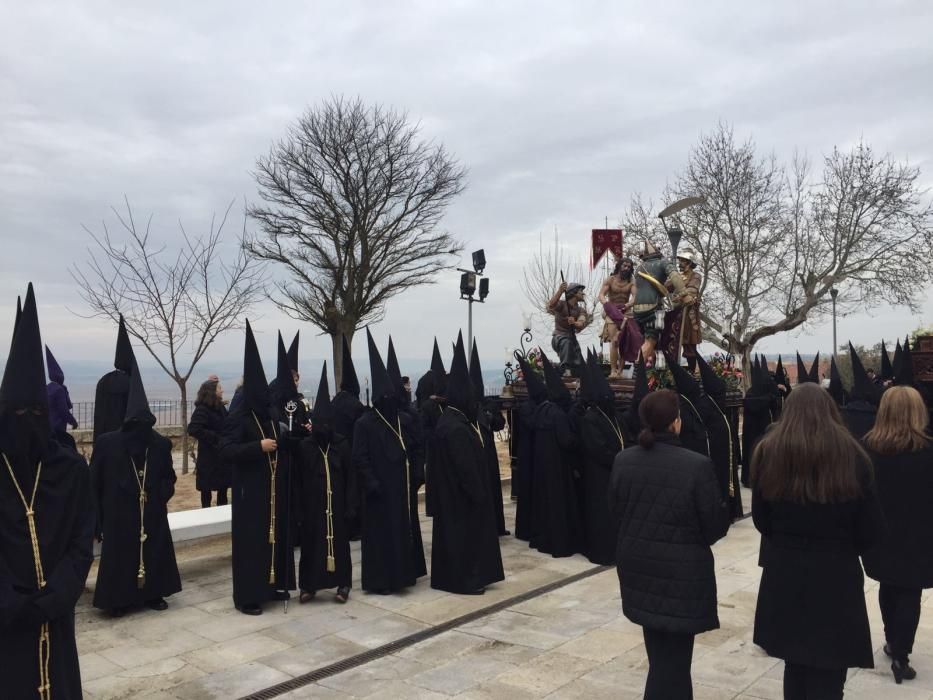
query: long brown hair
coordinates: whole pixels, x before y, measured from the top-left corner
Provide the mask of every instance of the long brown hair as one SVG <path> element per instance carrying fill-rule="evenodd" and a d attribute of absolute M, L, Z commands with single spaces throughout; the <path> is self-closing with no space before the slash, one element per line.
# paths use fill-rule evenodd
<path fill-rule="evenodd" d="M 908 386 L 892 386 L 883 393 L 873 428 L 864 437 L 865 444 L 873 451 L 883 455 L 889 455 L 922 450 L 930 444 L 930 440 L 926 433 L 929 422 L 929 415 L 925 404 L 920 394 L 915 388 Z"/>
<path fill-rule="evenodd" d="M 766 500 L 802 503 L 832 503 L 853 500 L 861 494 L 862 488 L 859 477 L 859 465 L 871 465 L 868 456 L 844 425 L 839 412 L 829 393 L 817 384 L 803 384 L 792 391 L 785 402 L 780 421 L 772 426 L 755 448 L 752 460 L 752 476 L 755 486 Z"/>
<path fill-rule="evenodd" d="M 197 405 L 203 405 L 213 409 L 217 408 L 221 405 L 221 401 L 217 396 L 217 389 L 218 381 L 210 380 L 206 380 L 199 388 L 195 403 Z"/>

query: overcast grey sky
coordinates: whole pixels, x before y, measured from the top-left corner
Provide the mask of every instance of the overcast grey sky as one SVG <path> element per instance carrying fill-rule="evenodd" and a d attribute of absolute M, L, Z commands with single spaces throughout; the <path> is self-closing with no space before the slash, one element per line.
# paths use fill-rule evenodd
<path fill-rule="evenodd" d="M 31 279 L 37 287 L 44 336 L 62 360 L 110 356 L 115 330 L 102 322 L 79 320 L 68 309 L 82 309 L 67 269 L 89 242 L 81 224 L 97 228 L 128 195 L 138 217 L 153 213 L 156 235 L 171 244 L 178 239 L 178 220 L 196 232 L 231 201 L 255 198 L 252 165 L 304 108 L 337 93 L 404 109 L 421 122 L 425 136 L 443 142 L 469 169 L 468 189 L 450 209 L 444 225 L 471 249 L 484 247 L 493 286 L 488 305 L 476 308 L 475 329 L 488 364 L 505 360 L 505 348 L 516 343 L 526 303 L 518 287 L 523 262 L 554 229 L 585 258 L 589 229 L 617 221 L 634 190 L 656 196 L 701 133 L 725 120 L 783 158 L 798 146 L 814 157 L 863 137 L 877 149 L 922 166 L 926 183 L 933 182 L 933 94 L 931 90 L 933 3 L 917 2 L 782 3 L 518 2 L 160 2 L 138 7 L 116 2 L 6 3 L 0 36 L 0 316 L 8 329 L 16 296 Z M 451 339 L 466 319 L 466 305 L 458 301 L 456 273 L 394 300 L 376 335 L 393 334 L 402 357 L 428 357 L 432 335 Z M 921 290 L 926 309 L 920 317 L 882 307 L 840 320 L 840 336 L 869 344 L 933 320 L 929 291 Z M 808 328 L 800 335 L 769 340 L 762 349 L 813 351 L 830 347 L 829 328 Z M 290 334 L 299 325 L 267 305 L 256 325 L 271 356 L 276 327 Z M 216 346 L 204 363 L 239 357 L 242 337 L 232 333 Z M 306 327 L 302 356 L 329 356 L 329 342 Z"/>

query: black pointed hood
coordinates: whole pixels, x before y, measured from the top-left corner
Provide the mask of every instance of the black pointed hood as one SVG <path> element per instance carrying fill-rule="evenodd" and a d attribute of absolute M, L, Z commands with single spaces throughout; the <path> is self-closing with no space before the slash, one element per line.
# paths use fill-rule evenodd
<path fill-rule="evenodd" d="M 529 399 L 538 405 L 547 399 L 547 390 L 538 373 L 534 371 L 523 357 L 519 356 L 518 360 L 522 375 L 526 385 Z"/>
<path fill-rule="evenodd" d="M 430 368 L 433 375 L 434 387 L 434 391 L 436 395 L 443 395 L 446 390 L 446 370 L 440 352 L 436 337 L 435 337 L 433 346 L 431 364 Z"/>
<path fill-rule="evenodd" d="M 897 378 L 900 373 L 900 370 L 903 359 L 903 349 L 899 339 L 897 339 L 892 361 L 892 375 L 891 379 L 896 381 Z"/>
<path fill-rule="evenodd" d="M 277 366 L 275 379 L 270 386 L 273 401 L 278 410 L 283 410 L 287 402 L 297 399 L 298 393 L 294 380 L 288 354 L 280 331 L 277 337 Z"/>
<path fill-rule="evenodd" d="M 26 408 L 40 410 L 47 415 L 48 407 L 46 385 L 46 374 L 43 359 L 43 346 L 41 340 L 34 290 L 30 282 L 27 292 L 18 327 L 14 336 L 0 386 L 0 415 Z"/>
<path fill-rule="evenodd" d="M 474 390 L 467 364 L 466 356 L 462 333 L 460 333 L 456 344 L 448 378 L 446 399 L 449 405 L 463 412 L 472 420 L 474 416 L 476 399 L 474 395 Z"/>
<path fill-rule="evenodd" d="M 700 374 L 704 392 L 718 404 L 722 408 L 725 402 L 726 389 L 726 385 L 722 378 L 718 376 L 712 368 L 698 352 L 697 357 L 697 362 L 700 370 Z"/>
<path fill-rule="evenodd" d="M 325 359 L 323 366 L 315 400 L 311 414 L 312 428 L 315 429 L 322 424 L 327 427 L 332 429 L 334 418 L 334 414 L 333 407 L 331 402 L 327 372 L 327 363 Z"/>
<path fill-rule="evenodd" d="M 831 356 L 830 369 L 830 381 L 828 389 L 831 396 L 838 406 L 842 406 L 844 402 L 844 390 L 841 377 L 835 360 L 835 356 Z"/>
<path fill-rule="evenodd" d="M 135 361 L 135 357 L 126 327 L 124 319 L 121 314 L 119 318 L 118 333 L 114 361 L 114 368 L 128 373 L 132 371 L 133 365 Z"/>
<path fill-rule="evenodd" d="M 632 403 L 637 406 L 638 403 L 650 393 L 647 375 L 647 369 L 645 365 L 643 356 L 639 356 L 639 358 L 635 365 L 633 376 L 634 383 L 632 399 Z"/>
<path fill-rule="evenodd" d="M 668 361 L 668 365 L 672 373 L 676 388 L 679 394 L 693 402 L 699 399 L 701 394 L 700 387 L 694 376 L 672 358 Z"/>
<path fill-rule="evenodd" d="M 549 400 L 562 405 L 568 405 L 572 400 L 571 394 L 564 383 L 559 372 L 552 364 L 547 356 L 542 351 L 541 355 L 543 366 L 546 386 Z"/>
<path fill-rule="evenodd" d="M 242 388 L 244 404 L 248 409 L 256 413 L 257 417 L 268 418 L 271 400 L 269 387 L 251 326 L 247 319 L 246 326 L 244 356 L 243 383 Z"/>
<path fill-rule="evenodd" d="M 882 381 L 888 381 L 892 380 L 894 375 L 891 360 L 886 347 L 884 340 L 882 340 L 881 347 L 881 355 L 880 368 Z"/>
<path fill-rule="evenodd" d="M 902 348 L 901 362 L 895 377 L 895 383 L 899 385 L 912 386 L 914 383 L 914 377 L 912 357 L 912 353 L 909 338 L 906 338 Z"/>
<path fill-rule="evenodd" d="M 474 338 L 469 366 L 469 372 L 475 399 L 480 402 L 485 396 L 485 384 L 476 341 Z"/>
<path fill-rule="evenodd" d="M 590 375 L 588 380 L 592 386 L 592 393 L 594 397 L 594 401 L 598 404 L 605 410 L 611 409 L 614 414 L 615 408 L 615 393 L 605 374 L 599 364 L 597 354 L 593 351 L 590 356 L 588 367 Z"/>
<path fill-rule="evenodd" d="M 22 315 L 22 301 L 20 296 L 17 296 L 16 312 L 14 322 L 13 331 L 14 336 L 20 323 Z"/>
<path fill-rule="evenodd" d="M 299 370 L 299 361 L 298 357 L 299 353 L 299 341 L 300 331 L 297 331 L 287 351 L 287 357 L 289 368 L 297 373 Z"/>
<path fill-rule="evenodd" d="M 853 401 L 861 400 L 877 406 L 880 400 L 881 391 L 879 387 L 873 382 L 869 378 L 863 364 L 852 343 L 850 341 L 849 346 L 850 361 L 853 375 L 853 383 L 849 398 Z"/>
<path fill-rule="evenodd" d="M 586 357 L 585 361 L 579 372 L 580 387 L 579 398 L 585 405 L 590 406 L 596 404 L 598 400 L 596 389 L 593 379 L 592 367 L 594 356 L 591 349 L 587 347 Z"/>
<path fill-rule="evenodd" d="M 809 379 L 811 383 L 820 384 L 820 375 L 819 371 L 820 367 L 820 354 L 821 353 L 817 352 L 814 359 L 809 372 Z"/>
<path fill-rule="evenodd" d="M 127 406 L 123 423 L 125 427 L 135 425 L 152 427 L 156 422 L 156 417 L 152 414 L 137 362 L 134 356 L 129 379 L 129 390 L 127 400 Z"/>
<path fill-rule="evenodd" d="M 370 370 L 371 390 L 372 402 L 375 404 L 378 400 L 388 398 L 395 399 L 397 395 L 395 387 L 387 371 L 384 363 L 373 338 L 368 328 L 366 331 L 369 356 Z"/>
<path fill-rule="evenodd" d="M 797 385 L 811 382 L 809 372 L 798 351 L 797 356 Z"/>
<path fill-rule="evenodd" d="M 386 363 L 386 368 L 389 376 L 396 391 L 397 397 L 402 405 L 409 403 L 408 395 L 405 389 L 399 364 L 392 337 L 390 335 L 388 345 Z"/>
<path fill-rule="evenodd" d="M 786 388 L 789 388 L 789 381 L 785 370 L 783 364 L 781 355 L 779 355 L 776 364 L 774 376 L 777 383 L 782 385 Z"/>
<path fill-rule="evenodd" d="M 60 385 L 64 384 L 65 379 L 63 371 L 56 359 L 47 345 L 45 347 L 46 362 L 49 381 Z"/>
<path fill-rule="evenodd" d="M 360 394 L 360 386 L 353 361 L 349 343 L 345 335 L 342 338 L 342 369 L 341 374 L 340 389 L 353 395 L 358 398 Z"/>

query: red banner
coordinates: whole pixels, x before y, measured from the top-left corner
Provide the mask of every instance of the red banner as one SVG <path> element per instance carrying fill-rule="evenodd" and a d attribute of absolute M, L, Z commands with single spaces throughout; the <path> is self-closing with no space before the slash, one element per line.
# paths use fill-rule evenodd
<path fill-rule="evenodd" d="M 591 263 L 591 269 L 596 267 L 607 251 L 612 253 L 615 258 L 619 259 L 623 257 L 623 233 L 622 229 L 592 229 L 592 236 Z"/>

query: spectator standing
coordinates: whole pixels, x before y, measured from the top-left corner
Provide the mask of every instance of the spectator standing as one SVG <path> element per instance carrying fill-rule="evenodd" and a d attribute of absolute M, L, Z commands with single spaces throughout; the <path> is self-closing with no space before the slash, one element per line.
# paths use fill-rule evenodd
<path fill-rule="evenodd" d="M 196 487 L 201 495 L 201 504 L 204 508 L 212 506 L 212 492 L 216 492 L 216 505 L 226 505 L 228 501 L 227 491 L 231 484 L 231 467 L 221 456 L 219 446 L 222 429 L 227 413 L 223 403 L 223 387 L 216 379 L 209 379 L 200 386 L 191 418 L 187 430 L 188 434 L 199 442 L 196 463 Z"/>

